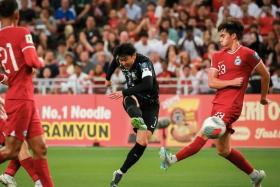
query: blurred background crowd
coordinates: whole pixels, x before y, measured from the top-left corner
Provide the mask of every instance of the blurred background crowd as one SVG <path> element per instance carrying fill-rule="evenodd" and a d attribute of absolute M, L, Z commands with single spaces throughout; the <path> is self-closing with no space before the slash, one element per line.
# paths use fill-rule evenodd
<path fill-rule="evenodd" d="M 149 56 L 153 63 L 160 85 L 160 93 L 185 94 L 202 94 L 213 93 L 213 90 L 209 89 L 207 83 L 207 73 L 210 63 L 212 54 L 219 49 L 219 35 L 216 27 L 227 17 L 232 16 L 238 18 L 243 22 L 245 29 L 242 44 L 258 52 L 271 73 L 271 82 L 270 89 L 271 93 L 280 93 L 280 0 L 156 0 L 18 0 L 20 7 L 20 25 L 27 27 L 31 32 L 37 49 L 38 55 L 44 59 L 46 66 L 35 75 L 36 92 L 51 93 L 104 93 L 109 91 L 103 85 L 106 72 L 112 59 L 112 51 L 116 45 L 126 42 L 132 42 L 139 53 Z M 252 75 L 248 89 L 248 93 L 260 93 L 260 76 Z M 120 89 L 124 83 L 124 77 L 118 69 L 112 77 L 113 89 Z"/>

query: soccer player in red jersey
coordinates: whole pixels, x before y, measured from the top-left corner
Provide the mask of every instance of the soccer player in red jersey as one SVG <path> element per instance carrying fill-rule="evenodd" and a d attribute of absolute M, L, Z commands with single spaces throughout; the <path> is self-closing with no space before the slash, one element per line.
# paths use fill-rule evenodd
<path fill-rule="evenodd" d="M 26 142 L 24 142 L 21 147 L 21 149 L 18 156 L 18 159 L 12 160 L 9 163 L 5 171 L 1 176 L 0 174 L 0 182 L 9 187 L 15 187 L 17 184 L 14 178 L 14 176 L 20 167 L 21 165 L 25 169 L 35 183 L 35 187 L 42 187 L 41 181 L 40 181 L 38 176 L 35 171 L 33 162 L 33 158 L 29 152 Z M 6 112 L 4 108 L 4 99 L 0 97 L 0 145 L 3 146 L 5 142 L 5 135 L 4 131 L 5 127 L 5 122 L 7 118 L 7 116 Z M 6 77 L 4 74 L 0 74 L 0 81 L 1 83 L 5 82 Z"/>
<path fill-rule="evenodd" d="M 53 187 L 54 185 L 50 173 L 47 160 L 47 148 L 43 134 L 44 134 L 39 117 L 38 113 L 35 107 L 32 76 L 33 68 L 41 68 L 44 64 L 38 57 L 33 43 L 31 34 L 27 29 L 17 26 L 19 18 L 19 12 L 16 0 L 2 0 L 0 3 L 0 19 L 1 23 L 0 34 L 0 60 L 2 68 L 3 68 L 8 79 L 8 89 L 5 100 L 5 107 L 8 117 L 5 128 L 5 133 L 7 136 L 5 141 L 5 145 L 0 151 L 0 163 L 4 162 L 5 160 L 17 158 L 23 142 L 25 139 L 33 152 L 34 164 L 35 170 L 39 177 L 44 187 Z"/>
<path fill-rule="evenodd" d="M 239 21 L 232 18 L 230 18 L 219 25 L 218 30 L 220 33 L 220 42 L 223 49 L 213 55 L 212 59 L 211 68 L 208 73 L 209 79 L 209 87 L 217 89 L 217 92 L 213 101 L 213 106 L 211 116 L 215 116 L 221 118 L 226 125 L 227 129 L 223 136 L 215 140 L 215 142 L 218 154 L 228 160 L 237 167 L 248 175 L 250 178 L 254 187 L 260 187 L 265 174 L 264 170 L 256 170 L 244 157 L 240 152 L 230 146 L 230 142 L 231 136 L 234 132 L 232 125 L 239 117 L 241 113 L 245 93 L 251 73 L 255 71 L 261 75 L 262 90 L 261 92 L 260 103 L 264 105 L 268 104 L 266 96 L 267 96 L 269 85 L 269 74 L 264 64 L 256 52 L 240 44 L 239 40 L 241 39 L 243 31 L 243 26 Z M 193 141 L 174 155 L 170 154 L 166 149 L 162 148 L 160 152 L 161 156 L 161 159 L 163 159 L 162 166 L 166 169 L 172 164 L 182 160 L 200 151 L 207 141 L 208 138 L 203 130 L 201 130 Z"/>

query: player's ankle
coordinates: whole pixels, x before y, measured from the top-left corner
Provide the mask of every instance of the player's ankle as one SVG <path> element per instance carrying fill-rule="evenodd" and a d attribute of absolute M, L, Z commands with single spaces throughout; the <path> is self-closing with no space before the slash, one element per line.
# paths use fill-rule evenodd
<path fill-rule="evenodd" d="M 118 168 L 117 173 L 123 175 L 124 173 L 119 169 Z"/>
<path fill-rule="evenodd" d="M 254 178 L 258 175 L 258 170 L 254 169 L 249 175 L 249 176 L 251 179 Z"/>

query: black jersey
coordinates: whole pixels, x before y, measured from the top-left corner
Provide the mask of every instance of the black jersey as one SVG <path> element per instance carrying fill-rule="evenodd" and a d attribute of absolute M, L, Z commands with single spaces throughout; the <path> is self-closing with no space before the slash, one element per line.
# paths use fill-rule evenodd
<path fill-rule="evenodd" d="M 132 67 L 128 70 L 123 67 L 114 57 L 114 59 L 111 63 L 109 68 L 107 72 L 106 79 L 110 80 L 111 76 L 117 67 L 119 67 L 123 73 L 126 79 L 126 83 L 128 88 L 127 91 L 123 89 L 123 93 L 125 93 L 129 95 L 135 95 L 139 100 L 148 101 L 151 103 L 156 102 L 158 102 L 159 89 L 153 65 L 149 58 L 143 55 L 137 53 L 135 61 Z M 147 76 L 151 76 L 152 78 L 152 85 L 151 89 L 146 90 L 143 86 L 143 92 L 142 90 L 138 88 L 137 90 L 133 88 L 140 84 L 144 85 L 142 80 Z"/>

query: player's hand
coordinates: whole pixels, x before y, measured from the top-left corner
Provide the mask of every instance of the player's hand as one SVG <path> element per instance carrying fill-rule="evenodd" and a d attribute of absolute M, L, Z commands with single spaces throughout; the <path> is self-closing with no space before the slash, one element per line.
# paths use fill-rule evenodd
<path fill-rule="evenodd" d="M 110 87 L 111 85 L 111 81 L 105 80 L 105 87 Z"/>
<path fill-rule="evenodd" d="M 262 105 L 266 105 L 270 102 L 265 98 L 263 99 L 261 99 L 260 102 Z"/>
<path fill-rule="evenodd" d="M 240 78 L 236 78 L 232 80 L 232 86 L 239 87 L 241 87 L 243 83 L 243 77 L 238 77 Z"/>
<path fill-rule="evenodd" d="M 115 92 L 114 92 L 110 94 L 109 93 L 109 98 L 116 100 L 122 97 L 123 96 L 121 91 L 117 91 Z"/>
<path fill-rule="evenodd" d="M 41 68 L 45 67 L 45 63 L 43 58 L 41 57 L 38 58 L 42 66 L 41 67 Z"/>

